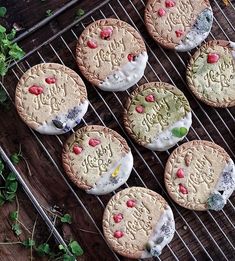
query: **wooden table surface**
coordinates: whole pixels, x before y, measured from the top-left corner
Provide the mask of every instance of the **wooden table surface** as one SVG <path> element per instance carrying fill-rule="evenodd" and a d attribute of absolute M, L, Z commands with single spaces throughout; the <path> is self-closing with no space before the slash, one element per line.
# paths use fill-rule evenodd
<path fill-rule="evenodd" d="M 102 203 L 96 197 L 89 195 L 78 189 L 68 180 L 64 173 L 61 162 L 61 145 L 56 136 L 36 135 L 47 150 L 47 153 L 42 147 L 30 130 L 20 119 L 13 105 L 9 111 L 0 109 L 0 143 L 9 155 L 18 150 L 21 143 L 24 157 L 28 160 L 32 176 L 28 175 L 27 168 L 23 162 L 17 167 L 28 186 L 41 204 L 48 208 L 58 206 L 62 213 L 69 213 L 73 219 L 72 225 L 57 228 L 66 239 L 71 237 L 79 242 L 84 249 L 85 253 L 81 260 L 115 260 L 114 256 L 85 210 L 87 209 L 101 231 L 103 208 L 113 194 L 99 197 Z M 185 85 L 185 65 L 190 55 L 182 53 L 178 56 L 174 53 L 163 49 L 156 45 L 149 36 L 142 21 L 144 6 L 142 0 L 120 0 L 125 9 L 120 5 L 119 1 L 111 0 L 109 5 L 101 7 L 102 13 L 98 10 L 91 14 L 94 19 L 103 18 L 102 14 L 108 17 L 118 16 L 129 23 L 134 22 L 148 44 L 149 62 L 144 77 L 140 82 L 163 80 L 170 83 L 173 81 L 186 95 L 194 112 L 193 127 L 188 136 L 189 140 L 201 138 L 214 141 L 225 148 L 234 160 L 235 146 L 234 136 L 235 132 L 235 108 L 216 110 L 197 101 L 188 90 Z M 198 260 L 210 260 L 198 242 L 198 239 L 214 260 L 226 260 L 218 248 L 216 241 L 229 260 L 235 260 L 235 252 L 232 246 L 235 242 L 235 236 L 234 227 L 230 224 L 235 222 L 234 208 L 229 203 L 224 210 L 232 222 L 229 223 L 224 213 L 193 212 L 171 204 L 174 212 L 178 234 L 174 238 L 170 247 L 179 260 L 192 260 L 192 254 Z M 14 92 L 18 77 L 29 67 L 43 61 L 42 57 L 47 62 L 62 62 L 79 73 L 70 50 L 74 53 L 76 42 L 75 35 L 79 36 L 83 29 L 82 24 L 72 27 L 73 32 L 69 29 L 50 43 L 43 46 L 33 53 L 17 66 L 13 67 L 5 78 L 4 83 L 11 97 L 14 98 Z M 169 201 L 165 193 L 163 178 L 164 165 L 169 155 L 165 152 L 154 154 L 146 149 L 142 148 L 128 140 L 133 152 L 135 161 L 134 166 L 137 172 L 133 171 L 128 186 L 146 186 L 162 195 Z M 71 0 L 48 0 L 44 1 L 36 0 L 10 0 L 0 2 L 0 6 L 6 6 L 8 10 L 6 18 L 0 20 L 0 23 L 10 28 L 16 23 L 25 29 L 18 32 L 18 36 L 22 35 L 36 24 L 46 18 L 46 10 L 51 9 L 54 13 Z M 127 92 L 115 94 L 95 90 L 86 80 L 89 98 L 91 105 L 84 119 L 89 124 L 102 124 L 102 121 L 128 139 L 122 128 L 122 106 L 127 98 Z M 76 11 L 81 8 L 87 12 L 103 1 L 97 0 L 82 0 L 34 32 L 21 38 L 19 43 L 27 53 L 33 50 L 74 21 Z M 225 33 L 235 42 L 235 35 L 233 29 L 222 15 L 221 11 L 215 1 L 211 1 L 216 19 L 213 26 L 212 33 L 218 39 L 226 39 L 225 35 L 217 23 L 219 21 Z M 29 260 L 29 252 L 18 246 L 6 246 L 0 245 L 0 261 L 11 260 L 20 261 Z M 19 198 L 21 205 L 21 217 L 27 225 L 31 228 L 36 216 L 36 212 L 24 193 L 20 191 Z M 11 227 L 6 217 L 13 206 L 9 205 L 0 208 L 0 241 L 3 241 L 5 236 L 12 238 Z M 219 5 L 235 27 L 235 10 L 231 7 L 225 7 L 221 0 Z M 39 217 L 39 238 L 48 235 L 48 230 Z M 174 260 L 173 254 L 166 247 L 161 256 L 161 260 Z M 90 15 L 81 21 L 86 25 L 93 21 Z M 71 192 L 63 177 L 67 180 L 75 192 L 76 196 Z M 69 133 L 59 137 L 62 142 L 67 140 Z M 230 199 L 234 206 L 235 200 L 234 194 Z M 144 185 L 136 174 L 139 173 L 144 183 Z M 57 167 L 50 161 L 49 153 Z M 81 199 L 82 204 L 78 203 L 77 196 Z M 229 238 L 229 243 L 224 234 Z M 128 260 L 121 257 L 120 260 Z"/>

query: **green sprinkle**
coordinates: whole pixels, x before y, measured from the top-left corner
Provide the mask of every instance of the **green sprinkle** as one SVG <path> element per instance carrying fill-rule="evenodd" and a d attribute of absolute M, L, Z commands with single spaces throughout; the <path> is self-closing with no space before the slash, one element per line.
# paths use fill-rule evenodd
<path fill-rule="evenodd" d="M 65 214 L 65 215 L 60 218 L 60 219 L 62 223 L 66 223 L 71 224 L 72 222 L 72 218 L 69 214 Z"/>
<path fill-rule="evenodd" d="M 171 131 L 173 135 L 174 136 L 180 138 L 184 137 L 187 133 L 188 131 L 188 129 L 184 127 L 179 127 L 181 128 L 175 127 L 177 128 L 173 128 Z"/>
<path fill-rule="evenodd" d="M 7 11 L 8 10 L 4 7 L 0 7 L 0 17 L 4 17 L 6 15 Z"/>

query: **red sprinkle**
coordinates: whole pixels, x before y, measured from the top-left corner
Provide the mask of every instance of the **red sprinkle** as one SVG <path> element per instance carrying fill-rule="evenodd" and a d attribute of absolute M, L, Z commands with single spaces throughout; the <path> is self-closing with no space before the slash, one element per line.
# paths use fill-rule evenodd
<path fill-rule="evenodd" d="M 133 54 L 128 54 L 127 58 L 128 58 L 129 61 L 133 61 L 135 57 Z"/>
<path fill-rule="evenodd" d="M 114 232 L 114 237 L 116 238 L 120 238 L 124 236 L 124 233 L 121 231 L 118 230 Z"/>
<path fill-rule="evenodd" d="M 179 191 L 183 194 L 188 194 L 188 192 L 187 188 L 182 185 L 183 184 L 179 184 Z"/>
<path fill-rule="evenodd" d="M 89 145 L 93 147 L 94 147 L 100 144 L 101 143 L 100 140 L 92 138 L 89 140 Z"/>
<path fill-rule="evenodd" d="M 177 37 L 180 37 L 185 33 L 181 30 L 176 30 L 175 32 Z"/>
<path fill-rule="evenodd" d="M 220 56 L 218 54 L 214 53 L 210 53 L 209 55 L 208 53 L 207 59 L 207 63 L 212 63 L 210 64 L 217 63 L 220 58 Z"/>
<path fill-rule="evenodd" d="M 158 15 L 161 17 L 165 15 L 166 13 L 166 11 L 162 8 L 161 7 L 158 11 Z"/>
<path fill-rule="evenodd" d="M 56 78 L 54 77 L 48 77 L 45 79 L 46 83 L 50 84 L 54 84 L 56 82 Z"/>
<path fill-rule="evenodd" d="M 143 113 L 144 111 L 144 107 L 140 105 L 136 106 L 136 111 L 139 113 Z"/>
<path fill-rule="evenodd" d="M 39 94 L 43 93 L 43 87 L 35 85 L 34 85 L 30 87 L 29 86 L 28 91 L 32 94 L 37 95 L 41 95 Z"/>
<path fill-rule="evenodd" d="M 154 102 L 155 101 L 155 97 L 153 95 L 149 95 L 145 97 L 145 100 L 148 102 Z"/>
<path fill-rule="evenodd" d="M 87 42 L 87 46 L 91 48 L 92 49 L 98 48 L 96 47 L 98 46 L 97 43 L 93 40 L 88 40 Z"/>
<path fill-rule="evenodd" d="M 107 28 L 103 29 L 100 33 L 100 36 L 101 38 L 106 40 L 110 38 L 112 34 L 113 30 L 112 28 Z"/>
<path fill-rule="evenodd" d="M 115 223 L 120 223 L 123 218 L 123 215 L 120 213 L 113 216 L 113 218 Z"/>
<path fill-rule="evenodd" d="M 184 172 L 182 168 L 179 168 L 177 172 L 176 173 L 177 177 L 180 178 L 184 178 Z"/>
<path fill-rule="evenodd" d="M 165 6 L 168 8 L 173 7 L 175 6 L 175 2 L 170 0 L 166 0 L 165 2 Z"/>
<path fill-rule="evenodd" d="M 128 200 L 126 203 L 127 207 L 133 208 L 134 206 L 135 208 L 136 202 L 136 201 L 132 199 Z"/>
<path fill-rule="evenodd" d="M 73 148 L 73 152 L 77 155 L 79 155 L 82 151 L 83 149 L 77 145 L 74 145 Z"/>

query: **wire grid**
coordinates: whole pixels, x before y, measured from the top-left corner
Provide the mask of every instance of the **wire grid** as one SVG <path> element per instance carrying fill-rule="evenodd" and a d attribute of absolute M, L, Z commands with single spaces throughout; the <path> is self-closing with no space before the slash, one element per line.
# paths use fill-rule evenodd
<path fill-rule="evenodd" d="M 235 254 L 234 239 L 234 197 L 229 200 L 225 209 L 218 213 L 189 211 L 180 207 L 171 200 L 166 191 L 163 180 L 164 165 L 172 150 L 161 153 L 149 151 L 136 145 L 129 137 L 123 128 L 122 115 L 126 99 L 136 86 L 122 93 L 103 93 L 87 82 L 90 105 L 81 125 L 99 124 L 116 129 L 128 142 L 134 155 L 135 162 L 131 177 L 121 189 L 134 185 L 148 187 L 163 195 L 170 204 L 174 212 L 176 223 L 176 232 L 173 241 L 167 246 L 158 260 L 232 260 Z M 166 81 L 183 90 L 190 102 L 193 112 L 193 125 L 187 137 L 183 142 L 195 139 L 205 139 L 216 142 L 225 148 L 234 160 L 234 138 L 235 109 L 214 109 L 200 103 L 186 88 L 185 77 L 185 68 L 190 53 L 181 54 L 165 50 L 161 47 L 156 45 L 147 34 L 143 21 L 144 1 L 118 0 L 116 1 L 106 1 L 97 9 L 84 18 L 75 26 L 71 26 L 35 50 L 22 62 L 17 64 L 11 69 L 16 81 L 30 67 L 40 62 L 58 62 L 77 70 L 74 51 L 77 39 L 85 26 L 95 20 L 110 17 L 121 19 L 127 22 L 143 34 L 148 51 L 149 61 L 143 78 L 139 84 L 151 81 Z M 106 240 L 103 236 L 100 221 L 95 217 L 94 213 L 77 189 L 72 186 L 57 163 L 56 156 L 48 148 L 42 136 L 31 130 L 33 136 L 38 142 L 57 172 L 62 178 L 97 230 L 102 240 Z M 213 28 L 209 38 L 214 39 L 218 37 L 229 40 L 235 30 L 231 20 L 226 15 L 217 0 L 211 1 L 215 15 Z M 111 195 L 96 197 L 97 207 L 103 209 Z M 62 146 L 66 135 L 56 137 L 58 142 L 56 146 Z M 119 260 L 123 259 L 111 250 L 112 255 L 109 260 Z M 230 1 L 231 8 L 235 11 L 234 4 Z M 11 93 L 13 90 L 5 89 Z"/>

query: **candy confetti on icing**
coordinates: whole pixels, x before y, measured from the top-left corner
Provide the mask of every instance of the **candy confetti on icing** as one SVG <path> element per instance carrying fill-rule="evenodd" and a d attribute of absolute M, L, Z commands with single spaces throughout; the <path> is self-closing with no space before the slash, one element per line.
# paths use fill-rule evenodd
<path fill-rule="evenodd" d="M 132 199 L 128 200 L 126 203 L 127 207 L 131 208 L 135 207 L 136 203 L 136 201 Z"/>
<path fill-rule="evenodd" d="M 149 95 L 145 97 L 145 100 L 148 102 L 154 102 L 155 100 L 155 99 L 154 95 Z"/>
<path fill-rule="evenodd" d="M 73 152 L 77 155 L 79 155 L 82 151 L 83 149 L 77 145 L 74 145 L 73 148 Z"/>
<path fill-rule="evenodd" d="M 133 61 L 135 57 L 133 54 L 128 54 L 127 58 L 128 58 L 129 61 Z"/>
<path fill-rule="evenodd" d="M 92 49 L 94 49 L 98 47 L 97 43 L 93 40 L 88 40 L 87 42 L 87 46 Z"/>
<path fill-rule="evenodd" d="M 114 232 L 114 237 L 116 238 L 120 238 L 124 236 L 124 233 L 122 231 L 118 230 Z"/>
<path fill-rule="evenodd" d="M 212 64 L 217 63 L 220 58 L 218 54 L 214 53 L 209 53 L 207 57 L 207 63 L 208 63 Z"/>
<path fill-rule="evenodd" d="M 179 178 L 184 178 L 184 172 L 182 168 L 179 168 L 177 172 L 176 171 L 176 176 Z"/>
<path fill-rule="evenodd" d="M 101 30 L 100 35 L 101 38 L 105 40 L 110 39 L 111 35 L 112 35 L 113 29 L 111 28 L 103 28 L 105 29 Z"/>
<path fill-rule="evenodd" d="M 144 111 L 144 107 L 140 105 L 136 106 L 136 111 L 139 113 L 143 113 Z"/>
<path fill-rule="evenodd" d="M 123 215 L 120 213 L 113 216 L 113 218 L 115 223 L 120 223 L 123 218 Z"/>
<path fill-rule="evenodd" d="M 165 15 L 166 13 L 166 11 L 162 8 L 161 7 L 158 11 L 158 15 L 161 17 Z"/>
<path fill-rule="evenodd" d="M 171 0 L 166 0 L 165 2 L 165 6 L 168 8 L 173 7 L 175 6 L 175 2 Z"/>
<path fill-rule="evenodd" d="M 50 84 L 54 84 L 56 82 L 56 78 L 54 77 L 48 77 L 45 79 L 46 83 Z"/>
<path fill-rule="evenodd" d="M 93 147 L 94 147 L 100 144 L 101 143 L 100 140 L 93 138 L 92 137 L 89 141 L 89 145 Z"/>
<path fill-rule="evenodd" d="M 43 87 L 35 85 L 34 85 L 30 87 L 29 86 L 28 91 L 32 94 L 37 95 L 41 95 L 39 94 L 43 93 Z"/>
<path fill-rule="evenodd" d="M 181 37 L 184 33 L 181 29 L 175 31 L 177 37 Z"/>
<path fill-rule="evenodd" d="M 114 178 L 118 175 L 120 170 L 121 164 L 119 164 L 115 169 L 112 174 L 111 176 Z"/>
<path fill-rule="evenodd" d="M 179 191 L 183 194 L 188 194 L 188 191 L 186 187 L 181 184 L 179 184 Z"/>

